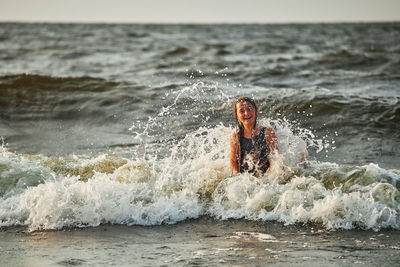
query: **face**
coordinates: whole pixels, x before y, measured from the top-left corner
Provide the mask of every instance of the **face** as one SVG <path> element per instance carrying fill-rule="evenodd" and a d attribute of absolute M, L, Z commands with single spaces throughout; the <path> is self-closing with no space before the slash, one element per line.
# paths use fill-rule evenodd
<path fill-rule="evenodd" d="M 250 103 L 245 101 L 241 102 L 241 101 L 236 104 L 236 116 L 239 121 L 247 128 L 249 127 L 253 127 L 255 123 L 258 110 Z"/>

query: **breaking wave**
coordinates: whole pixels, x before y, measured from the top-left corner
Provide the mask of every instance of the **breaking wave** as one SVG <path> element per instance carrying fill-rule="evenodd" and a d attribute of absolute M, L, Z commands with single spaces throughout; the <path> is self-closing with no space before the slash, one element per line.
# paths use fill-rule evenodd
<path fill-rule="evenodd" d="M 279 141 L 279 154 L 274 157 L 270 171 L 264 177 L 256 178 L 248 174 L 231 176 L 228 163 L 230 128 L 222 125 L 214 127 L 204 127 L 190 133 L 179 141 L 159 145 L 158 150 L 149 151 L 142 157 L 128 158 L 104 155 L 94 158 L 88 158 L 83 156 L 55 157 L 10 153 L 3 144 L 0 160 L 1 199 L 0 204 L 0 226 L 26 225 L 32 230 L 45 229 L 61 229 L 65 227 L 80 227 L 97 226 L 104 223 L 134 225 L 153 225 L 174 223 L 187 219 L 208 215 L 219 219 L 244 218 L 249 220 L 278 221 L 288 224 L 303 223 L 320 223 L 328 229 L 350 229 L 357 228 L 378 230 L 382 228 L 400 229 L 400 170 L 386 170 L 373 163 L 363 166 L 346 166 L 333 163 L 310 161 L 304 163 L 299 160 L 299 153 L 305 153 L 309 150 L 322 150 L 327 144 L 317 139 L 307 130 L 299 131 L 295 136 L 288 121 L 276 120 L 263 120 L 263 124 L 275 127 Z M 160 157 L 161 150 L 169 150 Z"/>

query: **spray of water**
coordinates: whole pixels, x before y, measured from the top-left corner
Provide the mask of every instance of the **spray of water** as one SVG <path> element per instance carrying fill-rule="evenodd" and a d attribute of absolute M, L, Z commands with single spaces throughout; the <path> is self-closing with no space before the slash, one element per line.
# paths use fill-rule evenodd
<path fill-rule="evenodd" d="M 96 226 L 103 223 L 151 225 L 176 222 L 205 215 L 209 215 L 219 219 L 244 218 L 251 220 L 276 220 L 287 224 L 311 222 L 321 224 L 330 229 L 351 229 L 355 227 L 377 229 L 390 227 L 400 229 L 400 174 L 398 170 L 388 171 L 371 164 L 364 166 L 340 166 L 334 163 L 318 162 L 310 158 L 308 152 L 312 150 L 318 153 L 326 148 L 326 142 L 315 136 L 312 131 L 300 128 L 286 119 L 265 118 L 260 120 L 261 125 L 273 127 L 277 133 L 279 153 L 274 156 L 269 170 L 264 176 L 257 178 L 245 173 L 231 177 L 229 162 L 229 139 L 234 129 L 231 123 L 217 121 L 219 112 L 230 109 L 232 97 L 226 95 L 215 86 L 202 82 L 197 82 L 168 95 L 171 102 L 163 107 L 139 127 L 135 123 L 131 128 L 141 142 L 144 154 L 136 153 L 126 158 L 104 155 L 94 158 L 75 156 L 67 158 L 55 158 L 11 153 L 2 144 L 0 156 L 1 193 L 0 206 L 0 226 L 26 225 L 33 229 L 60 229 L 64 227 L 79 227 Z M 188 111 L 188 116 L 205 122 L 203 127 L 192 129 L 182 113 Z M 211 92 L 215 96 L 212 101 L 208 96 Z"/>

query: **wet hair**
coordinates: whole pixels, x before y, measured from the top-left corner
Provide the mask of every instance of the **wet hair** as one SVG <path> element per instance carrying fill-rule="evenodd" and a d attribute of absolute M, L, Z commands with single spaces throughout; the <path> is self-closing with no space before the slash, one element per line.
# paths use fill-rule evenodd
<path fill-rule="evenodd" d="M 238 139 L 240 142 L 240 140 L 243 136 L 244 131 L 244 127 L 242 123 L 238 120 L 237 115 L 237 107 L 236 109 L 237 103 L 243 102 L 247 102 L 251 104 L 255 109 L 256 110 L 258 109 L 256 104 L 254 100 L 248 97 L 239 97 L 235 102 L 233 106 L 234 114 L 236 120 L 236 124 L 238 129 L 237 131 L 238 135 Z M 254 126 L 254 130 L 257 124 L 257 114 L 256 116 Z"/>

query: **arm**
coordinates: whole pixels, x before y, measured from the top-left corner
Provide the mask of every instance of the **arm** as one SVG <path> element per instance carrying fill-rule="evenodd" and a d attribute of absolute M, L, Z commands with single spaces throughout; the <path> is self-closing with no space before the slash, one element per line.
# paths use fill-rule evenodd
<path fill-rule="evenodd" d="M 265 131 L 265 136 L 266 142 L 268 146 L 268 156 L 270 156 L 276 152 L 278 151 L 277 142 L 277 138 L 276 134 L 272 128 L 266 128 Z"/>
<path fill-rule="evenodd" d="M 237 133 L 234 133 L 231 138 L 230 143 L 230 165 L 232 173 L 235 174 L 239 173 L 238 159 L 237 156 L 238 142 L 238 138 Z"/>

